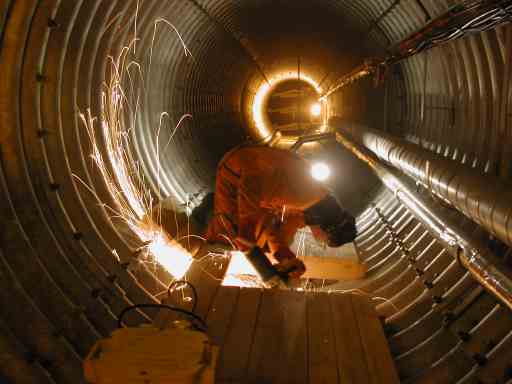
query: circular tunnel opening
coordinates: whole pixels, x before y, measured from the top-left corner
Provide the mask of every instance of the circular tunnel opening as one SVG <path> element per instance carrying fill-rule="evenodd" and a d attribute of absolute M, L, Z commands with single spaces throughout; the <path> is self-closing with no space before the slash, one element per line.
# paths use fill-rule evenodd
<path fill-rule="evenodd" d="M 312 133 L 319 128 L 322 122 L 322 106 L 318 101 L 319 95 L 317 91 L 312 85 L 305 81 L 297 79 L 284 81 L 278 84 L 270 93 L 265 108 L 270 123 L 273 129 L 280 131 L 282 135 L 289 136 L 300 136 Z"/>

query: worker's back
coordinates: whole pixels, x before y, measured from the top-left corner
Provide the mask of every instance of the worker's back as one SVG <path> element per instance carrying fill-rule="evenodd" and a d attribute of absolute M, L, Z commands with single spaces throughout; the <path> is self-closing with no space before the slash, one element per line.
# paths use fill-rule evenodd
<path fill-rule="evenodd" d="M 222 183 L 226 176 L 231 179 L 234 171 L 239 177 L 239 185 L 246 197 L 253 203 L 265 208 L 281 210 L 285 204 L 288 209 L 302 210 L 322 199 L 327 193 L 324 187 L 313 179 L 310 174 L 308 163 L 296 154 L 288 150 L 259 146 L 247 146 L 229 152 L 223 159 L 219 165 L 218 172 L 217 184 Z"/>
<path fill-rule="evenodd" d="M 235 149 L 227 153 L 219 164 L 217 172 L 215 199 L 215 215 L 209 226 L 208 239 L 220 241 L 226 236 L 233 239 L 239 236 L 255 242 L 255 233 L 263 220 L 269 216 L 281 217 L 291 225 L 284 225 L 282 229 L 286 229 L 286 239 L 292 238 L 297 228 L 303 226 L 302 211 L 319 201 L 328 194 L 324 187 L 316 183 L 310 175 L 307 162 L 294 153 L 285 150 L 259 146 L 248 146 Z"/>

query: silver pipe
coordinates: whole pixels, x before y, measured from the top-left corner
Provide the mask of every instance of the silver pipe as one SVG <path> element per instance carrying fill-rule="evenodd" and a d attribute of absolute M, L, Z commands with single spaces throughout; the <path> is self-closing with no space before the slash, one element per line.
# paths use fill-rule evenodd
<path fill-rule="evenodd" d="M 336 140 L 350 151 L 357 157 L 369 165 L 386 187 L 392 191 L 396 197 L 428 230 L 433 236 L 437 238 L 458 261 L 465 268 L 472 274 L 476 281 L 512 310 L 512 270 L 488 250 L 486 246 L 461 227 L 450 218 L 446 217 L 432 202 L 416 193 L 411 182 L 401 179 L 395 170 L 387 166 L 369 150 L 345 133 L 336 133 Z"/>
<path fill-rule="evenodd" d="M 358 126 L 350 130 L 343 126 L 343 131 L 349 133 L 354 140 L 363 145 L 377 156 L 419 182 L 432 193 L 454 207 L 466 216 L 483 227 L 490 233 L 508 245 L 512 247 L 512 186 L 506 184 L 502 181 L 490 175 L 485 175 L 458 162 L 450 160 L 417 145 L 381 132 Z"/>
<path fill-rule="evenodd" d="M 328 140 L 332 140 L 336 137 L 333 133 L 327 132 L 329 133 L 311 134 L 313 135 L 302 136 L 290 147 L 290 151 L 295 152 L 297 152 L 301 146 L 307 143 L 311 142 L 315 142 Z"/>

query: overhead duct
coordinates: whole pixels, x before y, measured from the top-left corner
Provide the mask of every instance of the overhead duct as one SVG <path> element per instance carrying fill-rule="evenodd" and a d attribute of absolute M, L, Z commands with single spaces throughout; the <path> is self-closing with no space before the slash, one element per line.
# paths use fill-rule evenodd
<path fill-rule="evenodd" d="M 444 158 L 439 154 L 423 148 L 418 145 L 396 138 L 384 133 L 359 126 L 343 130 L 381 159 L 392 165 L 416 181 L 421 183 L 425 188 L 446 202 L 452 205 L 465 215 L 483 227 L 490 233 L 509 245 L 512 245 L 512 199 L 511 186 L 492 176 L 477 172 L 469 166 Z"/>

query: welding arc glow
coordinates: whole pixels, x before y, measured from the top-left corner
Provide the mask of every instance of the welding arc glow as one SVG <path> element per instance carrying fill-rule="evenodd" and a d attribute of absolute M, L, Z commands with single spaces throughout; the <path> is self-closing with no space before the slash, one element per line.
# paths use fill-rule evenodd
<path fill-rule="evenodd" d="M 290 71 L 276 74 L 268 79 L 268 82 L 263 82 L 255 94 L 252 107 L 252 115 L 253 121 L 260 137 L 261 138 L 268 138 L 271 134 L 270 130 L 266 123 L 264 108 L 265 102 L 273 89 L 280 83 L 289 80 L 294 80 L 298 78 L 297 72 Z M 299 78 L 312 86 L 318 94 L 322 94 L 322 89 L 315 80 L 306 74 L 301 73 Z"/>
<path fill-rule="evenodd" d="M 316 163 L 314 163 L 311 168 L 311 173 L 314 179 L 318 181 L 326 181 L 330 176 L 331 172 L 329 167 L 327 164 L 320 162 Z"/>
<path fill-rule="evenodd" d="M 254 267 L 252 265 L 247 259 L 244 253 L 240 251 L 230 251 L 231 258 L 223 280 L 222 285 L 227 286 L 250 287 L 263 287 L 263 283 Z"/>
<path fill-rule="evenodd" d="M 115 207 L 110 207 L 100 200 L 93 189 L 77 176 L 73 174 L 98 200 L 100 205 L 109 210 L 111 218 L 123 220 L 143 243 L 145 252 L 143 262 L 157 262 L 170 272 L 175 278 L 180 279 L 184 276 L 193 261 L 189 252 L 167 234 L 154 218 L 161 216 L 153 213 L 153 198 L 140 170 L 140 165 L 132 158 L 129 131 L 140 128 L 135 125 L 138 120 L 133 116 L 140 110 L 139 95 L 130 95 L 123 87 L 123 83 L 128 81 L 130 85 L 129 89 L 134 90 L 133 76 L 128 69 L 132 66 L 137 68 L 139 78 L 144 79 L 140 65 L 134 61 L 129 61 L 128 55 L 137 38 L 134 38 L 131 44 L 123 49 L 116 59 L 110 57 L 110 77 L 103 85 L 100 122 L 102 136 L 96 133 L 96 119 L 91 116 L 90 109 L 86 114 L 80 113 L 80 117 L 86 128 L 92 145 L 91 157 L 96 165 L 114 202 Z M 107 163 L 98 143 L 98 135 L 103 139 Z M 131 115 L 132 119 L 126 119 L 126 114 Z"/>

